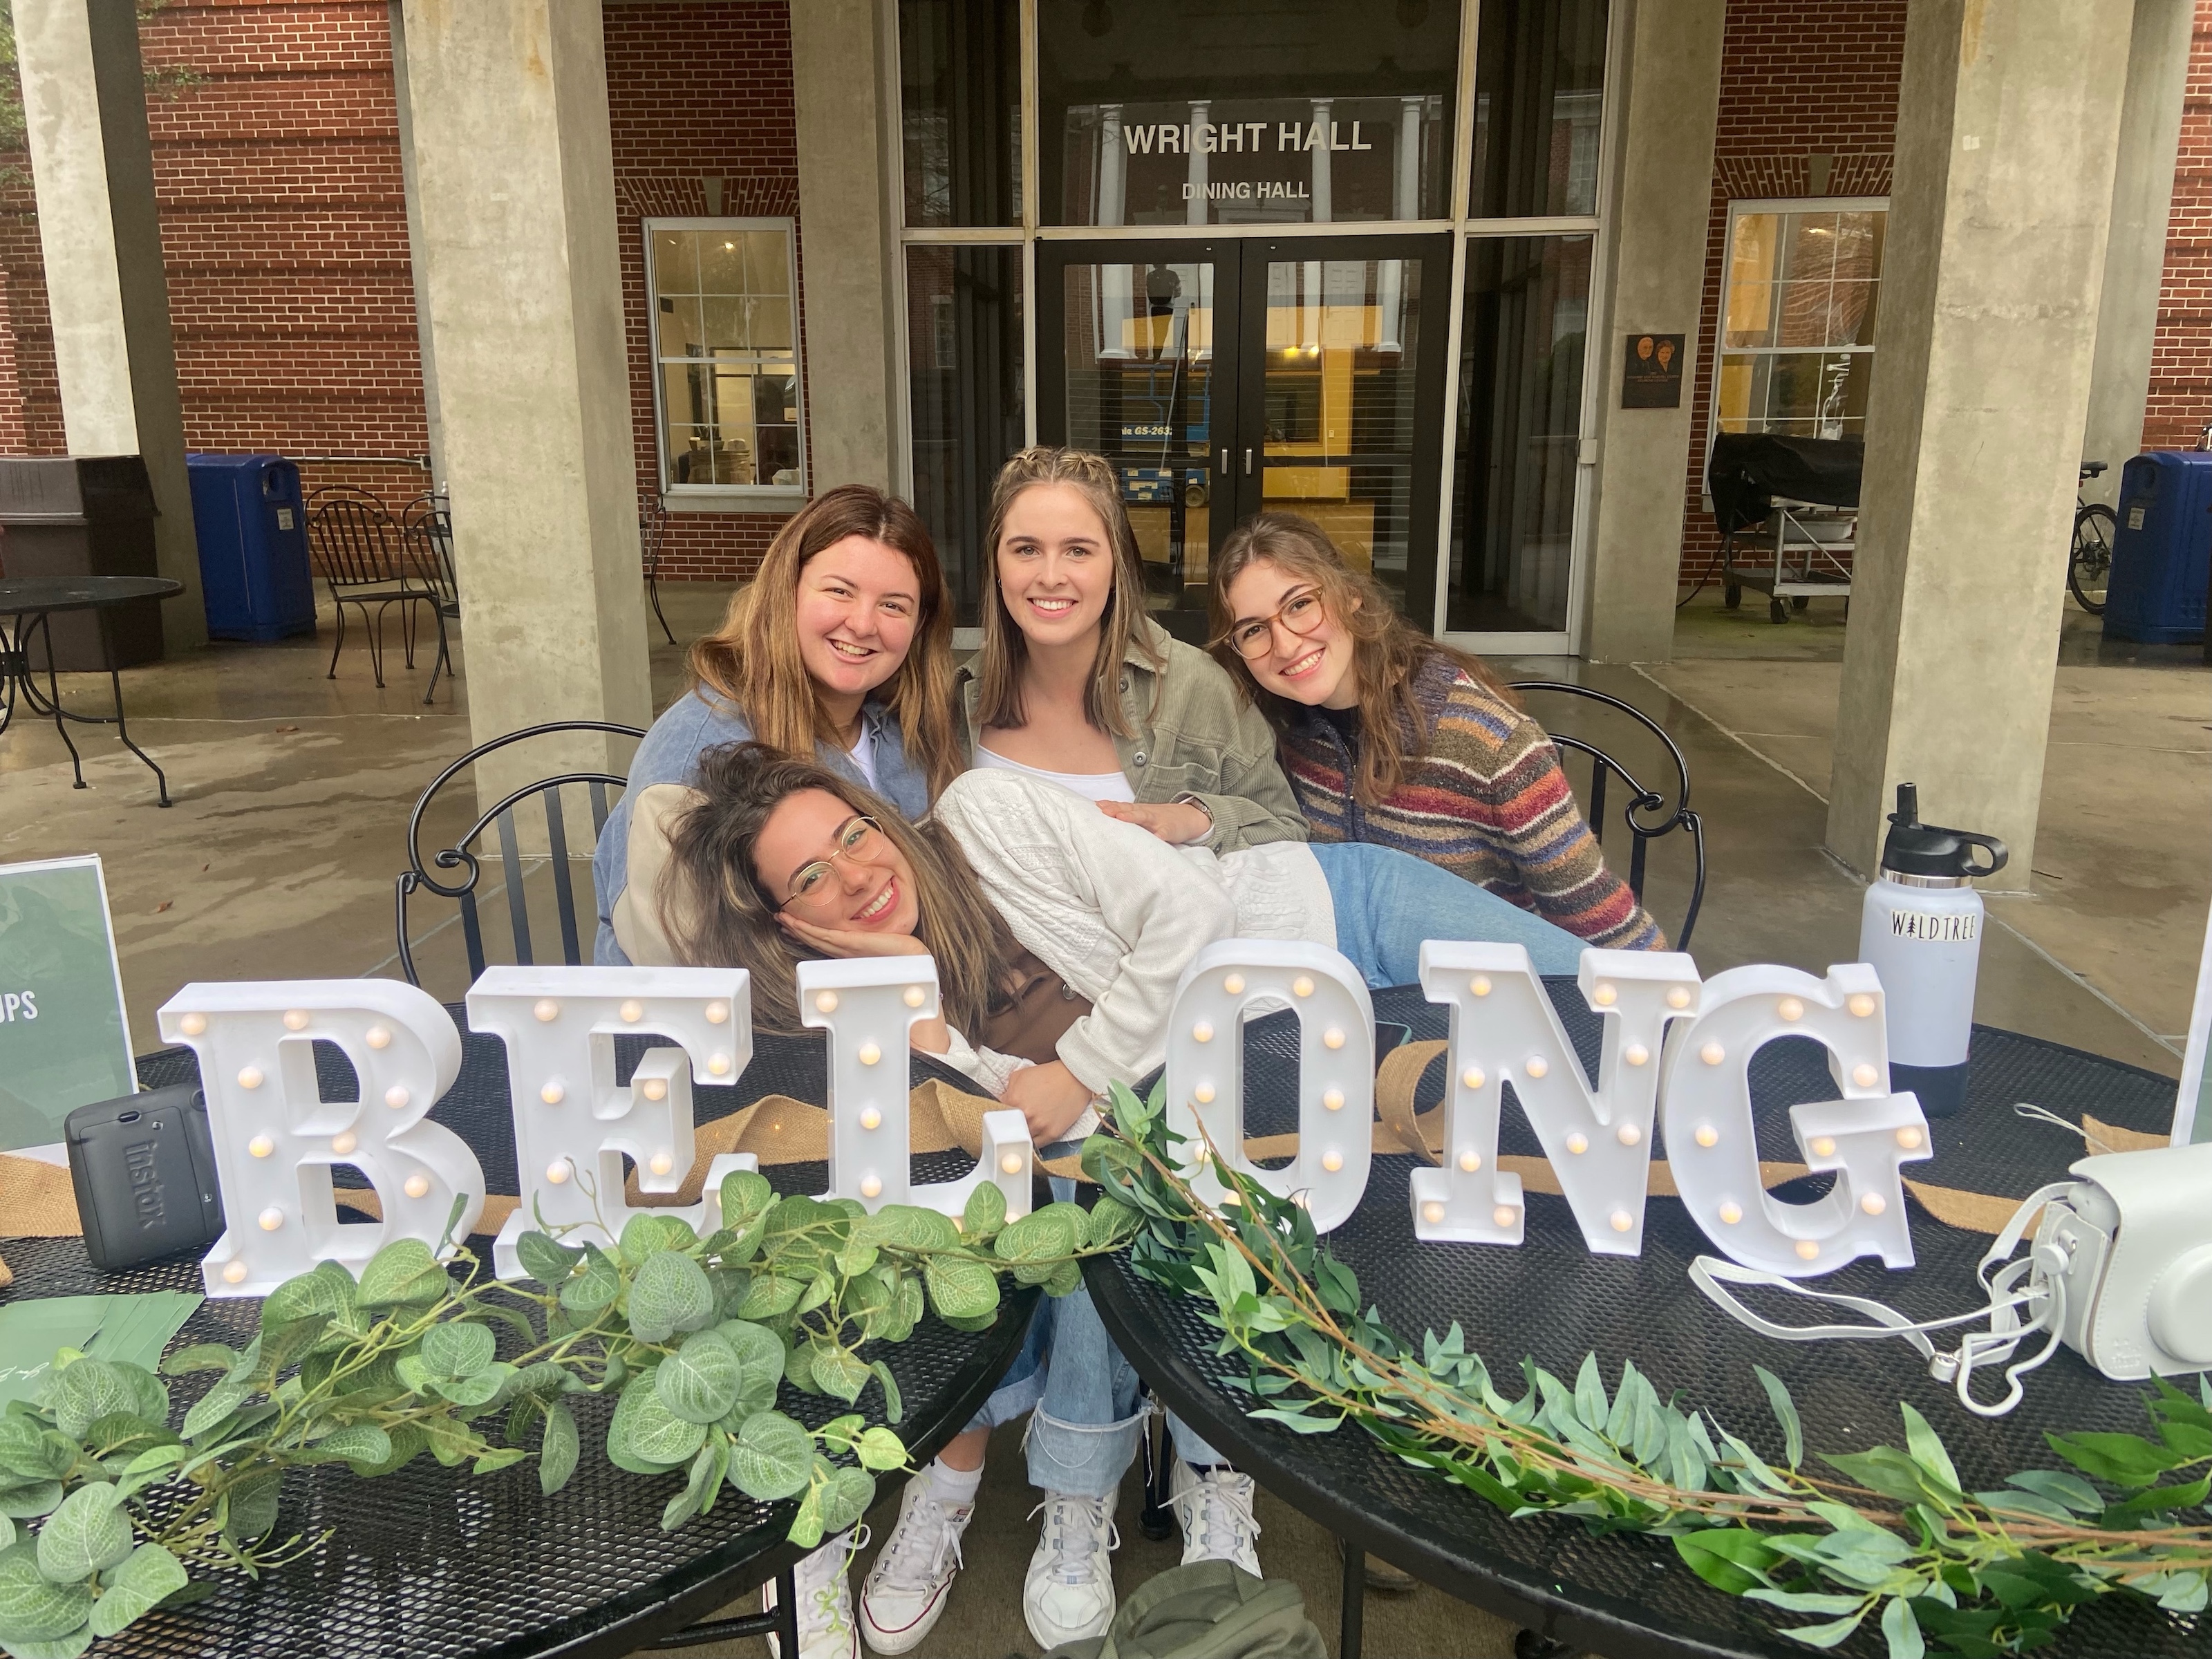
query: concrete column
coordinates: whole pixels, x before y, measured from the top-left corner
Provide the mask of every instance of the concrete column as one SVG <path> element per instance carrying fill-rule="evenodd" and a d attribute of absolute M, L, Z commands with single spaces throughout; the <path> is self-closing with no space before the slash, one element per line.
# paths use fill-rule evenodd
<path fill-rule="evenodd" d="M 408 73 L 403 0 L 388 0 L 397 119 L 402 154 L 403 179 L 410 249 L 423 246 L 420 196 L 415 158 L 410 88 Z M 416 316 L 419 357 L 425 402 L 426 431 L 433 489 L 444 489 L 447 475 L 437 383 L 434 344 L 429 323 L 429 303 L 423 262 L 419 258 L 410 259 Z"/>
<path fill-rule="evenodd" d="M 1115 261 L 1100 267 L 1099 358 L 1127 361 L 1136 355 L 1127 343 L 1134 313 L 1131 266 Z M 1101 147 L 1097 222 L 1099 226 L 1121 226 L 1125 211 L 1127 155 L 1120 104 L 1101 106 Z"/>
<path fill-rule="evenodd" d="M 205 643 L 207 634 L 187 476 L 179 394 L 155 194 L 134 0 L 15 0 L 12 15 L 66 439 L 71 454 L 142 454 L 155 495 L 156 557 L 159 574 L 183 583 L 186 592 L 160 608 L 165 647 L 170 653 Z"/>
<path fill-rule="evenodd" d="M 2087 498 L 2117 505 L 2121 467 L 2141 447 L 2195 11 L 2194 0 L 2136 0 L 2122 112 L 2083 457 L 2109 462 L 2107 472 L 2082 487 Z"/>
<path fill-rule="evenodd" d="M 1208 183 L 1207 139 L 1209 135 L 1210 104 L 1207 100 L 1193 100 L 1189 106 L 1189 142 L 1187 157 L 1187 183 L 1188 192 L 1186 216 L 1188 225 L 1207 224 L 1209 204 L 1206 195 Z"/>
<path fill-rule="evenodd" d="M 471 735 L 479 743 L 515 729 L 565 717 L 647 725 L 651 708 L 601 15 L 599 0 L 404 0 L 420 234 L 414 250 L 438 368 L 439 414 L 453 513 Z M 525 744 L 532 753 L 480 767 L 479 795 L 546 774 L 546 750 Z M 606 764 L 609 744 L 580 739 L 574 758 Z M 612 758 L 626 764 L 628 744 L 615 744 Z"/>
<path fill-rule="evenodd" d="M 1670 6 L 1636 0 L 1616 15 L 1626 37 L 1624 86 L 1614 92 L 1610 249 L 1598 303 L 1605 347 L 1597 358 L 1597 471 L 1591 507 L 1583 647 L 1592 661 L 1663 660 L 1671 655 L 1681 541 L 1680 501 L 1689 447 L 1708 229 L 1725 0 L 1682 0 Z M 1683 335 L 1683 397 L 1676 410 L 1619 409 L 1624 362 L 1633 340 L 1645 332 Z"/>
<path fill-rule="evenodd" d="M 1994 5 L 1984 0 L 1919 0 L 1909 11 L 1859 535 L 1832 773 L 1826 845 L 1853 869 L 1871 871 L 1896 782 L 1916 781 L 1928 819 L 1998 836 L 2010 845 L 2010 866 L 1990 886 L 2024 891 L 2033 866 L 2068 539 L 2096 340 L 2132 5 L 2130 0 Z"/>
<path fill-rule="evenodd" d="M 899 385 L 893 348 L 896 228 L 886 163 L 884 119 L 892 64 L 876 0 L 793 0 L 790 9 L 795 93 L 805 314 L 805 377 L 811 444 L 809 486 L 813 493 L 854 481 L 890 489 L 895 477 L 893 447 Z"/>

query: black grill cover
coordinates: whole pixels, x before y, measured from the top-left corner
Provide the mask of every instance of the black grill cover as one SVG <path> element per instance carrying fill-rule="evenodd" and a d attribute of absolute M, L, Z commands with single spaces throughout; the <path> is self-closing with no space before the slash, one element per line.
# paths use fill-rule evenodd
<path fill-rule="evenodd" d="M 1857 507 L 1864 457 L 1863 443 L 1854 440 L 1824 440 L 1769 434 L 1723 434 L 1716 440 L 1710 457 L 1707 483 L 1717 529 L 1725 535 L 1761 522 L 1769 516 L 1774 495 L 1828 506 Z"/>

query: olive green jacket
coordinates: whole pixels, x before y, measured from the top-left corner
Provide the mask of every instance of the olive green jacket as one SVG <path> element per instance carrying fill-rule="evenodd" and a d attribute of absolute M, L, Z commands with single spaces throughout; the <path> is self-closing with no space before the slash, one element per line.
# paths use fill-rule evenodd
<path fill-rule="evenodd" d="M 1268 842 L 1308 839 L 1308 826 L 1279 763 L 1274 734 L 1260 711 L 1241 696 L 1226 673 L 1205 652 L 1172 637 L 1148 619 L 1143 625 L 1152 650 L 1164 659 L 1162 669 L 1153 669 L 1134 640 L 1124 659 L 1119 688 L 1124 720 L 1134 735 L 1113 737 L 1120 763 L 1139 803 L 1164 803 L 1188 793 L 1204 805 L 1215 827 L 1204 846 L 1220 853 Z M 980 683 L 972 668 L 962 670 L 959 687 L 970 750 L 981 744 L 976 714 Z"/>

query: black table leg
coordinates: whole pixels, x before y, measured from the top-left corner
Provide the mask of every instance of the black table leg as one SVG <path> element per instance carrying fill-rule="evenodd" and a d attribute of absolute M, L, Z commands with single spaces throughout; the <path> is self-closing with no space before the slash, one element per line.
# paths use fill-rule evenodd
<path fill-rule="evenodd" d="M 782 1655 L 799 1655 L 795 1568 L 786 1568 L 775 1578 L 775 1607 L 763 1613 L 743 1614 L 731 1619 L 711 1620 L 686 1627 L 647 1644 L 644 1651 L 673 1650 L 757 1636 L 774 1637 Z"/>
<path fill-rule="evenodd" d="M 1342 1564 L 1341 1614 L 1339 1659 L 1360 1659 L 1363 1646 L 1364 1598 L 1366 1581 L 1364 1553 L 1353 1540 L 1339 1540 Z"/>
<path fill-rule="evenodd" d="M 775 1611 L 777 1648 L 783 1659 L 800 1659 L 798 1620 L 798 1596 L 795 1585 L 795 1569 L 794 1565 L 784 1568 L 776 1577 L 777 1604 Z"/>
<path fill-rule="evenodd" d="M 107 672 L 110 675 L 114 711 L 112 717 L 98 717 L 67 712 L 60 700 L 47 612 L 40 612 L 21 618 L 12 647 L 0 634 L 0 678 L 6 678 L 9 688 L 7 718 L 0 718 L 0 732 L 13 716 L 15 690 L 19 687 L 30 709 L 41 715 L 52 715 L 57 732 L 71 754 L 75 789 L 88 787 L 82 777 L 81 757 L 69 736 L 65 722 L 117 725 L 121 743 L 156 775 L 159 807 L 171 807 L 163 769 L 129 737 L 112 636 L 105 614 L 100 615 L 99 627 Z M 49 690 L 41 698 L 31 677 L 27 635 L 35 621 L 47 654 Z"/>
<path fill-rule="evenodd" d="M 57 731 L 70 753 L 75 780 L 73 787 L 82 790 L 88 787 L 82 775 L 81 757 L 68 735 L 64 723 L 67 718 L 59 699 L 56 667 L 51 639 L 48 613 L 40 612 L 35 617 L 44 642 L 48 659 L 49 690 L 47 698 Z M 103 629 L 102 636 L 104 645 L 106 638 Z M 27 678 L 25 689 L 29 690 L 29 683 Z"/>
<path fill-rule="evenodd" d="M 157 779 L 159 807 L 167 808 L 173 805 L 167 793 L 166 776 L 160 766 L 130 738 L 125 723 L 118 669 L 115 665 L 112 644 L 103 624 L 102 634 L 106 650 L 114 707 L 114 722 L 118 726 L 119 741 L 155 773 Z"/>

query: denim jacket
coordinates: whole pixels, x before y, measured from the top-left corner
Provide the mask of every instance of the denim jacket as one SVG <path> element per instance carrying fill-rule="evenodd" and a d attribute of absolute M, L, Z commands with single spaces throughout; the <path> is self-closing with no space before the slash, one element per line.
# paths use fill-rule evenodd
<path fill-rule="evenodd" d="M 633 799 L 646 787 L 658 784 L 691 784 L 696 781 L 698 757 L 708 748 L 749 740 L 754 735 L 740 708 L 703 684 L 686 694 L 659 717 L 641 742 L 632 763 L 625 793 L 609 815 L 592 859 L 599 918 L 593 961 L 601 965 L 630 965 L 611 928 L 611 914 L 628 879 L 628 845 Z M 872 699 L 862 706 L 863 726 L 872 738 L 878 792 L 909 819 L 919 819 L 930 806 L 927 778 L 907 757 L 897 720 L 882 702 Z M 817 747 L 820 763 L 865 787 L 867 781 L 847 752 L 826 743 Z"/>
<path fill-rule="evenodd" d="M 1269 842 L 1308 840 L 1308 826 L 1278 761 L 1276 739 L 1264 716 L 1241 695 L 1224 671 L 1203 651 L 1172 637 L 1147 618 L 1141 625 L 1162 665 L 1155 670 L 1134 639 L 1125 656 L 1118 687 L 1124 721 L 1134 736 L 1114 736 L 1117 757 L 1137 802 L 1162 804 L 1188 793 L 1203 804 L 1215 827 L 1203 845 L 1221 853 Z M 981 681 L 971 666 L 961 672 L 959 689 L 970 752 L 981 743 L 977 712 Z"/>

